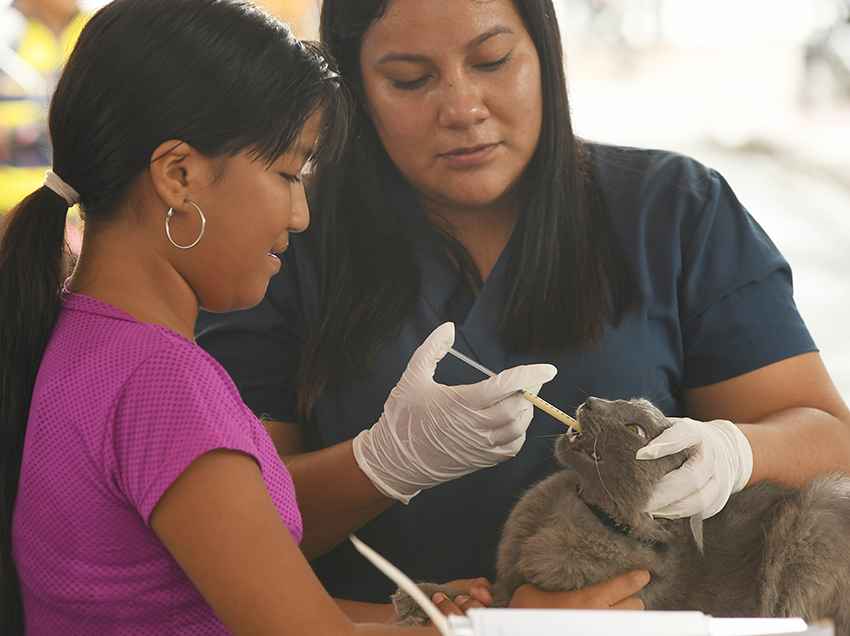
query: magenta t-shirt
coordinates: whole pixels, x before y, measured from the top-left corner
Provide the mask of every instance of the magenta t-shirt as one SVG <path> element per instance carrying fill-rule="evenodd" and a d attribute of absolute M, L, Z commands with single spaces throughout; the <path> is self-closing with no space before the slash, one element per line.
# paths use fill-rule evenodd
<path fill-rule="evenodd" d="M 141 323 L 120 310 L 81 294 L 64 294 L 62 310 L 39 369 L 28 422 L 21 475 L 13 521 L 13 553 L 21 583 L 28 635 L 222 635 L 227 631 L 149 526 L 150 514 L 165 491 L 194 460 L 213 449 L 234 449 L 255 458 L 280 516 L 298 543 L 302 537 L 302 524 L 291 479 L 262 424 L 243 403 L 230 377 L 215 360 L 193 343 L 163 327 Z"/>

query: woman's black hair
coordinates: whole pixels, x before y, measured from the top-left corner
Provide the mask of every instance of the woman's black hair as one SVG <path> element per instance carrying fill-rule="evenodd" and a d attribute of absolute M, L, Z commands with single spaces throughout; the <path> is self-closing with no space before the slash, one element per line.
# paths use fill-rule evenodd
<path fill-rule="evenodd" d="M 106 222 L 116 213 L 130 186 L 148 167 L 155 149 L 167 139 L 183 140 L 208 157 L 225 157 L 245 151 L 269 164 L 292 146 L 309 116 L 319 111 L 323 119 L 317 162 L 333 155 L 335 143 L 344 137 L 349 114 L 345 93 L 319 45 L 299 42 L 284 25 L 247 2 L 231 0 L 115 0 L 95 14 L 84 28 L 54 92 L 49 115 L 54 171 L 81 195 L 81 209 L 87 224 Z M 64 234 L 68 206 L 63 199 L 44 186 L 25 198 L 8 216 L 0 245 L 0 634 L 22 634 L 24 622 L 19 581 L 12 556 L 11 531 L 27 422 L 36 375 L 60 308 L 66 262 Z"/>
<path fill-rule="evenodd" d="M 299 395 L 300 416 L 307 417 L 324 387 L 341 380 L 368 361 L 383 339 L 396 332 L 414 305 L 421 285 L 411 246 L 409 214 L 403 212 L 404 199 L 390 198 L 388 192 L 407 191 L 415 205 L 411 190 L 386 153 L 367 114 L 360 67 L 360 52 L 364 34 L 385 12 L 391 0 L 324 0 L 321 17 L 321 39 L 335 59 L 356 101 L 351 144 L 342 163 L 318 172 L 311 197 L 316 221 L 311 231 L 318 245 L 321 287 L 321 318 L 309 338 L 302 362 Z M 542 129 L 539 143 L 519 185 L 523 211 L 513 237 L 518 247 L 508 265 L 509 290 L 500 321 L 502 343 L 510 350 L 530 352 L 590 345 L 599 338 L 607 324 L 616 324 L 638 299 L 632 271 L 616 245 L 603 202 L 594 181 L 586 144 L 575 137 L 572 129 L 559 27 L 551 0 L 514 0 L 539 55 L 542 81 Z M 446 246 L 455 261 L 468 270 L 472 262 L 458 242 L 446 238 Z"/>

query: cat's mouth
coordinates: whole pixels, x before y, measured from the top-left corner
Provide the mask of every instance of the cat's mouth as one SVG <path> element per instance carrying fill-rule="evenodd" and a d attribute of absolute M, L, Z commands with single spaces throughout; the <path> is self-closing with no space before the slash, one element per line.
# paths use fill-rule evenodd
<path fill-rule="evenodd" d="M 595 462 L 601 461 L 601 457 L 597 451 L 596 447 L 595 440 L 585 440 L 585 435 L 582 433 L 573 433 L 568 434 L 569 450 L 574 453 L 586 456 Z"/>
<path fill-rule="evenodd" d="M 590 431 L 588 418 L 582 418 L 583 410 L 580 406 L 576 414 L 576 418 L 582 432 L 571 430 L 566 434 L 569 445 L 569 449 L 571 452 L 585 456 L 597 463 L 601 461 L 601 457 L 597 450 L 597 440 L 595 435 Z"/>

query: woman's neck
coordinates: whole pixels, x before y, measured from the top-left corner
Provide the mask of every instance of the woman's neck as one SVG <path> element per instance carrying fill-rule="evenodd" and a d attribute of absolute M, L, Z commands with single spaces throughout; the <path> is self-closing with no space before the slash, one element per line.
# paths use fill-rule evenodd
<path fill-rule="evenodd" d="M 464 246 L 478 270 L 482 281 L 486 281 L 508 242 L 510 238 L 519 215 L 519 207 L 512 199 L 498 202 L 486 207 L 472 208 L 453 206 L 432 201 L 423 201 L 423 207 L 430 222 L 447 233 Z"/>

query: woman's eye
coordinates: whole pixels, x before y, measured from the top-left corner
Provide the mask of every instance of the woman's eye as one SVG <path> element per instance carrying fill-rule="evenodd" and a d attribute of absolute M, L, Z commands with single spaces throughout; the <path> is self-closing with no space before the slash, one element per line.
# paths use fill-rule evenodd
<path fill-rule="evenodd" d="M 642 427 L 637 424 L 631 423 L 626 425 L 626 428 L 637 435 L 642 439 L 646 439 L 646 434 Z"/>
<path fill-rule="evenodd" d="M 493 71 L 497 69 L 502 66 L 509 61 L 511 57 L 511 53 L 508 53 L 503 57 L 493 62 L 483 63 L 476 65 L 476 69 L 477 68 L 484 71 Z"/>
<path fill-rule="evenodd" d="M 415 80 L 408 81 L 392 80 L 391 81 L 394 87 L 398 89 L 403 90 L 410 91 L 415 90 L 421 87 L 426 83 L 430 76 L 424 76 Z"/>
<path fill-rule="evenodd" d="M 298 176 L 286 173 L 279 173 L 280 176 L 286 181 L 290 183 L 301 183 L 301 178 Z"/>

